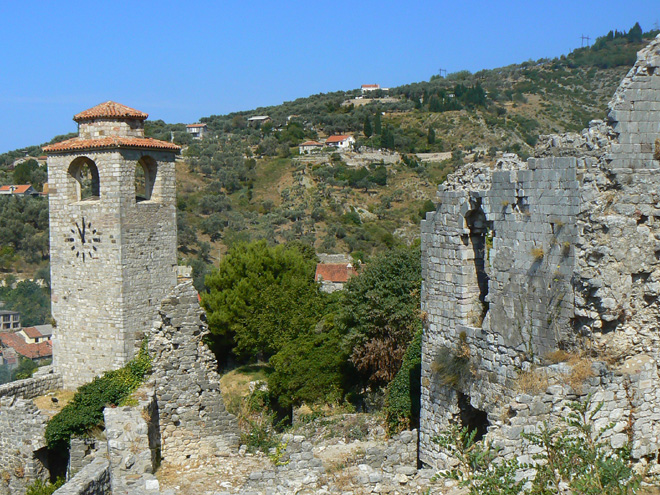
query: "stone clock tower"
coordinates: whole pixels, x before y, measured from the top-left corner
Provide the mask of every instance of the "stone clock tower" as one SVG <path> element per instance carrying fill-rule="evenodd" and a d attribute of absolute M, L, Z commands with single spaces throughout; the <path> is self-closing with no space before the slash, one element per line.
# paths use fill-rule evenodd
<path fill-rule="evenodd" d="M 119 368 L 133 357 L 144 333 L 150 328 L 160 301 L 176 283 L 175 157 L 180 148 L 174 144 L 144 137 L 144 121 L 148 115 L 134 109 L 109 101 L 75 115 L 80 136 L 43 148 L 48 155 L 52 303 L 52 311 L 56 324 L 54 339 L 54 366 L 63 376 L 65 388 L 75 388 L 107 370 Z"/>

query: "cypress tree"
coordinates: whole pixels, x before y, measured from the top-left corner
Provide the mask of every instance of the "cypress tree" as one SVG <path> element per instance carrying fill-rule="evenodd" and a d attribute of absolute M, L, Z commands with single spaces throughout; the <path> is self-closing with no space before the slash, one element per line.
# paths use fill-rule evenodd
<path fill-rule="evenodd" d="M 381 115 L 380 111 L 375 114 L 374 121 L 374 133 L 378 135 L 382 135 L 382 128 Z"/>
<path fill-rule="evenodd" d="M 430 126 L 428 130 L 427 141 L 429 145 L 431 145 L 435 144 L 435 132 L 433 128 L 431 127 Z"/>
<path fill-rule="evenodd" d="M 369 116 L 366 116 L 364 121 L 364 125 L 363 130 L 364 134 L 368 139 L 373 133 L 373 131 L 371 123 Z"/>

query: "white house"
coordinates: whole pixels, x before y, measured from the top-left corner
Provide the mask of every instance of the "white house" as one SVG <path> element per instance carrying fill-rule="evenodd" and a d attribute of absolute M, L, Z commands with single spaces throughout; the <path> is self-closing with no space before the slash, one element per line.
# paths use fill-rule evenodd
<path fill-rule="evenodd" d="M 351 148 L 356 141 L 352 136 L 346 135 L 335 135 L 327 138 L 325 142 L 325 146 L 330 146 L 345 150 Z"/>

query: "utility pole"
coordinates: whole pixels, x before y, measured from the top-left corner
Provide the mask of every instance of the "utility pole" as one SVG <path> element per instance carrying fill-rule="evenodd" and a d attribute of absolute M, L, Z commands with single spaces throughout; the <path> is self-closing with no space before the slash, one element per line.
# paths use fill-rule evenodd
<path fill-rule="evenodd" d="M 586 39 L 587 43 L 587 47 L 591 46 L 590 45 L 590 38 L 591 37 L 582 35 L 581 37 L 582 43 L 582 47 L 584 47 L 584 42 Z"/>
<path fill-rule="evenodd" d="M 446 77 L 447 73 L 447 70 L 441 68 L 440 67 L 439 72 L 440 77 Z M 444 76 L 443 74 L 444 72 Z"/>

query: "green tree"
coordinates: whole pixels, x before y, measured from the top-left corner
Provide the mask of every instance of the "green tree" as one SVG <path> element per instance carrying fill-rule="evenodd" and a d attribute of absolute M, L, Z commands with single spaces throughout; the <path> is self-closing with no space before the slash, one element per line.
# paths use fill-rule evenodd
<path fill-rule="evenodd" d="M 377 135 L 381 135 L 382 131 L 382 125 L 381 114 L 379 110 L 375 115 L 374 118 L 374 133 Z"/>
<path fill-rule="evenodd" d="M 270 359 L 270 365 L 274 368 L 268 379 L 269 390 L 280 408 L 286 409 L 303 404 L 331 403 L 340 401 L 344 397 L 347 386 L 347 379 L 350 375 L 349 351 L 343 345 L 343 335 L 334 323 L 334 315 L 329 315 L 316 326 L 301 334 L 283 346 L 281 350 Z"/>
<path fill-rule="evenodd" d="M 372 128 L 371 121 L 368 115 L 364 118 L 363 129 L 364 134 L 368 139 L 373 134 L 373 130 Z"/>
<path fill-rule="evenodd" d="M 349 280 L 345 288 L 346 298 L 339 311 L 340 322 L 347 334 L 347 342 L 352 350 L 351 361 L 370 383 L 378 385 L 387 384 L 399 370 L 405 352 L 420 321 L 420 309 L 421 269 L 419 245 L 411 247 L 403 247 L 388 252 L 372 260 L 360 275 Z"/>
<path fill-rule="evenodd" d="M 433 127 L 429 127 L 427 137 L 427 143 L 430 145 L 436 144 L 435 143 L 436 138 L 435 133 Z"/>
<path fill-rule="evenodd" d="M 241 358 L 270 357 L 300 333 L 313 326 L 323 311 L 324 297 L 314 279 L 316 260 L 312 251 L 297 245 L 281 245 L 270 248 L 264 240 L 247 244 L 242 243 L 232 246 L 215 271 L 205 279 L 209 293 L 202 295 L 202 303 L 208 314 L 209 327 L 214 337 L 216 349 L 231 350 Z"/>
<path fill-rule="evenodd" d="M 4 300 L 8 309 L 20 312 L 22 325 L 27 326 L 37 325 L 46 323 L 51 318 L 50 307 L 50 298 L 47 290 L 43 289 L 35 282 L 28 280 L 24 280 L 16 284 L 15 288 L 11 289 L 11 284 L 0 288 L 0 300 Z"/>
<path fill-rule="evenodd" d="M 33 159 L 31 159 L 22 162 L 16 166 L 13 172 L 13 179 L 15 184 L 29 184 L 31 180 L 32 173 L 39 168 L 37 161 Z"/>

